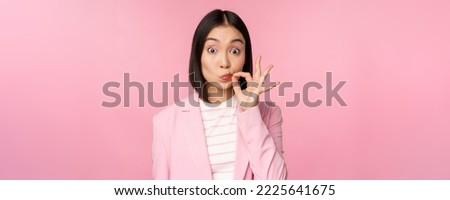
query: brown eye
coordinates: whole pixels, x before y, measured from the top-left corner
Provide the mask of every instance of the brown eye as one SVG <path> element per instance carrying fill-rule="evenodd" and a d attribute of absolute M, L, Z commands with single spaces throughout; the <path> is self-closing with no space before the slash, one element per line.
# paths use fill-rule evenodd
<path fill-rule="evenodd" d="M 230 53 L 235 54 L 236 54 L 236 55 L 240 53 L 240 50 L 236 48 L 232 48 L 234 49 L 231 49 Z"/>
<path fill-rule="evenodd" d="M 218 51 L 214 48 L 211 47 L 206 50 L 210 53 L 215 53 Z"/>

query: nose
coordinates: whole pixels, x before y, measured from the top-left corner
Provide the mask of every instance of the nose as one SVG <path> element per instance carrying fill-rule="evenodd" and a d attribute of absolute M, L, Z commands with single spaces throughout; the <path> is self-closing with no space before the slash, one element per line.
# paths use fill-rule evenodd
<path fill-rule="evenodd" d="M 227 53 L 223 53 L 220 57 L 220 68 L 226 69 L 230 68 L 230 64 L 231 65 L 229 60 L 228 57 Z"/>

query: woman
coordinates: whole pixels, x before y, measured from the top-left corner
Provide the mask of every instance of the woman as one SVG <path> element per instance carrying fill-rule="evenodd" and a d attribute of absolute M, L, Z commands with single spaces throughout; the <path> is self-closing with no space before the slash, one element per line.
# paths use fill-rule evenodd
<path fill-rule="evenodd" d="M 244 23 L 237 14 L 229 11 L 213 10 L 202 19 L 195 32 L 192 45 L 189 70 L 190 81 L 195 91 L 192 95 L 181 103 L 167 107 L 153 117 L 153 174 L 156 179 L 286 179 L 287 172 L 283 156 L 282 143 L 282 121 L 281 110 L 272 104 L 259 102 L 259 94 L 278 86 L 278 82 L 263 87 L 264 80 L 272 68 L 272 65 L 261 71 L 259 56 L 257 60 L 255 73 L 253 74 L 250 36 Z"/>

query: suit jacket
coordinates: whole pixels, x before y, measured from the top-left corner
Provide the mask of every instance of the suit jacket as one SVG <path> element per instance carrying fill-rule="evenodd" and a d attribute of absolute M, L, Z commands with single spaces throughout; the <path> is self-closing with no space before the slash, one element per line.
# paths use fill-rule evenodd
<path fill-rule="evenodd" d="M 195 92 L 186 99 L 164 109 L 153 117 L 153 143 L 152 148 L 153 170 L 153 175 L 155 179 L 172 179 L 181 180 L 185 179 L 192 180 L 212 179 L 212 174 L 209 159 L 199 103 L 198 93 Z M 280 108 L 268 103 L 261 102 L 256 106 L 243 112 L 238 106 L 237 121 L 238 125 L 236 147 L 236 153 L 234 179 L 260 179 L 264 180 L 271 179 L 286 179 L 287 171 L 283 156 L 282 139 L 282 117 Z"/>

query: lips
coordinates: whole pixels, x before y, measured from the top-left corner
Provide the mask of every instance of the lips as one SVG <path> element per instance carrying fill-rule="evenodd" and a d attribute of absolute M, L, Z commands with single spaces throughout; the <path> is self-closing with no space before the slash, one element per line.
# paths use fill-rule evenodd
<path fill-rule="evenodd" d="M 219 77 L 221 78 L 221 79 L 225 81 L 230 81 L 232 76 L 231 74 L 226 74 Z"/>

